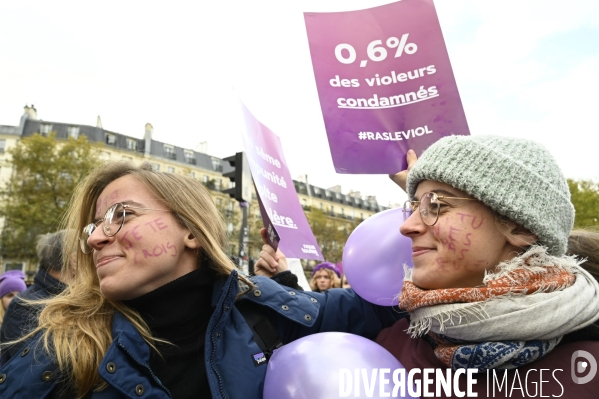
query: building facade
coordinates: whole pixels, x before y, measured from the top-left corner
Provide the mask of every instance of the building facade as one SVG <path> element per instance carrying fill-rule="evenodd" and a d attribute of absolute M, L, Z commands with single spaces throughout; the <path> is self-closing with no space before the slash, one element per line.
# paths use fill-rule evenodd
<path fill-rule="evenodd" d="M 57 139 L 77 138 L 83 134 L 90 142 L 101 143 L 99 157 L 105 161 L 127 160 L 135 163 L 150 162 L 156 170 L 171 173 L 185 174 L 202 182 L 209 190 L 217 206 L 222 212 L 229 224 L 229 232 L 234 233 L 240 222 L 238 203 L 221 191 L 231 188 L 233 184 L 223 174 L 232 171 L 231 166 L 220 158 L 198 151 L 158 141 L 153 139 L 153 126 L 146 123 L 143 138 L 128 135 L 111 131 L 103 128 L 99 116 L 96 126 L 38 120 L 36 108 L 27 105 L 18 126 L 10 126 L 0 125 L 0 187 L 4 186 L 11 178 L 14 172 L 11 167 L 9 149 L 14 147 L 22 138 L 38 134 L 47 136 L 55 131 Z M 359 193 L 342 194 L 339 187 L 327 189 L 310 185 L 305 177 L 294 181 L 300 203 L 307 213 L 317 208 L 331 218 L 343 222 L 359 222 L 386 208 L 378 204 L 374 197 L 361 197 Z M 0 273 L 10 269 L 21 269 L 31 276 L 35 272 L 37 265 L 28 264 L 25 260 L 0 258 Z M 261 217 L 254 192 L 252 203 L 249 209 L 251 218 L 255 220 Z M 256 257 L 260 250 L 261 243 L 250 242 L 249 255 Z M 237 237 L 232 237 L 229 250 L 232 255 L 237 253 Z M 0 231 L 3 227 L 4 221 L 0 219 Z"/>

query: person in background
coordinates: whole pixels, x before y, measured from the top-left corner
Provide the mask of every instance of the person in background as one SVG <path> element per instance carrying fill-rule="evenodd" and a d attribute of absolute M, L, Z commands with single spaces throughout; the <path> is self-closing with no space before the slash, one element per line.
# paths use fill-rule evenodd
<path fill-rule="evenodd" d="M 449 136 L 441 139 L 429 147 L 419 159 L 408 152 L 408 171 L 390 177 L 401 186 L 406 176 L 408 200 L 404 206 L 405 219 L 400 228 L 401 233 L 412 240 L 413 268 L 407 270 L 399 302 L 400 308 L 409 312 L 409 317 L 382 331 L 375 340 L 397 357 L 406 369 L 447 368 L 454 370 L 478 369 L 473 391 L 484 397 L 495 380 L 507 382 L 508 389 L 493 393 L 495 398 L 535 396 L 539 389 L 547 396 L 561 397 L 596 398 L 596 390 L 572 380 L 576 354 L 584 351 L 599 360 L 599 336 L 593 324 L 599 319 L 599 284 L 576 257 L 566 255 L 567 249 L 580 256 L 593 253 L 581 250 L 568 242 L 574 219 L 574 211 L 567 182 L 553 157 L 542 145 L 528 140 L 493 136 Z M 459 389 L 466 389 L 466 377 L 459 378 Z M 543 375 L 542 370 L 552 370 L 552 375 Z"/>
<path fill-rule="evenodd" d="M 315 266 L 312 273 L 312 278 L 309 283 L 312 291 L 317 292 L 323 292 L 331 288 L 340 288 L 341 284 L 340 276 L 340 272 L 338 268 L 332 263 L 328 262 L 324 262 Z"/>
<path fill-rule="evenodd" d="M 16 295 L 25 290 L 27 287 L 25 283 L 25 274 L 20 270 L 10 270 L 0 275 L 0 324 L 3 324 L 7 308 Z"/>
<path fill-rule="evenodd" d="M 71 277 L 69 272 L 62 272 L 63 260 L 63 242 L 65 238 L 65 229 L 58 232 L 40 235 L 37 241 L 36 250 L 39 261 L 39 268 L 36 274 L 32 285 L 15 298 L 7 309 L 6 315 L 7 319 L 0 328 L 0 342 L 8 342 L 18 339 L 35 327 L 39 308 L 24 305 L 23 300 L 32 300 L 49 298 L 59 294 L 66 288 L 65 284 Z M 23 343 L 6 348 L 0 354 L 0 365 L 6 363 L 11 357 L 20 352 Z"/>

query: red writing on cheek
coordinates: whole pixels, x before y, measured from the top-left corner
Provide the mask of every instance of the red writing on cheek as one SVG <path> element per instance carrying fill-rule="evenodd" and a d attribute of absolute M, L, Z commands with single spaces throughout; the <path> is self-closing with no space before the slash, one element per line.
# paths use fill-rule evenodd
<path fill-rule="evenodd" d="M 467 233 L 465 239 L 466 240 L 463 244 L 467 246 L 470 246 L 471 242 L 470 239 L 470 235 L 471 237 L 472 233 Z"/>
<path fill-rule="evenodd" d="M 144 258 L 153 257 L 157 257 L 166 254 L 170 254 L 171 257 L 175 257 L 178 253 L 176 246 L 167 241 L 167 244 L 158 244 L 150 251 L 144 249 L 142 251 Z"/>
<path fill-rule="evenodd" d="M 455 243 L 457 242 L 457 238 L 455 236 L 457 233 L 458 235 L 461 230 L 450 226 L 449 237 L 448 249 L 453 252 L 455 253 L 456 249 L 456 247 Z"/>
<path fill-rule="evenodd" d="M 470 214 L 459 213 L 457 214 L 461 216 L 461 221 L 464 222 L 467 220 L 471 219 L 470 224 L 473 229 L 477 229 L 481 227 L 483 223 L 484 219 L 485 218 L 479 218 Z"/>
<path fill-rule="evenodd" d="M 128 234 L 131 233 L 131 235 L 134 239 L 138 241 L 142 239 L 143 238 L 139 233 L 137 230 L 139 226 L 140 225 L 137 225 L 123 234 L 121 240 L 127 244 L 126 248 L 128 249 L 132 247 L 133 244 L 129 238 L 127 238 Z"/>
<path fill-rule="evenodd" d="M 154 232 L 165 229 L 169 226 L 163 223 L 165 222 L 162 222 L 162 218 L 158 218 L 154 220 L 147 223 L 145 224 L 151 227 Z"/>
<path fill-rule="evenodd" d="M 439 269 L 444 270 L 445 270 L 445 264 L 450 262 L 442 259 L 444 258 L 437 258 L 436 261 L 435 261 Z"/>
<path fill-rule="evenodd" d="M 450 265 L 454 270 L 458 270 L 460 268 L 460 264 L 457 264 L 455 260 L 453 261 L 445 260 L 442 258 L 437 258 L 436 261 L 437 266 L 442 270 L 447 270 L 447 264 L 451 264 Z"/>
<path fill-rule="evenodd" d="M 433 235 L 438 237 L 440 235 L 441 231 L 441 223 L 438 221 L 436 225 L 432 227 L 432 229 Z"/>

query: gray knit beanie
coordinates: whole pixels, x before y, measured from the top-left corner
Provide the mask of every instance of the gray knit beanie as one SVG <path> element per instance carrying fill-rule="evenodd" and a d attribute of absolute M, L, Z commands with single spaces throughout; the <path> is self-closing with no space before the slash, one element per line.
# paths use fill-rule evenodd
<path fill-rule="evenodd" d="M 443 182 L 467 193 L 480 200 L 494 211 L 527 229 L 539 237 L 538 243 L 547 247 L 551 255 L 561 256 L 566 252 L 568 236 L 573 226 L 575 211 L 570 199 L 570 194 L 567 182 L 553 157 L 542 145 L 528 140 L 507 137 L 487 136 L 450 136 L 441 139 L 429 147 L 410 170 L 407 180 L 407 191 L 410 199 L 415 199 L 415 192 L 419 183 L 424 180 Z"/>

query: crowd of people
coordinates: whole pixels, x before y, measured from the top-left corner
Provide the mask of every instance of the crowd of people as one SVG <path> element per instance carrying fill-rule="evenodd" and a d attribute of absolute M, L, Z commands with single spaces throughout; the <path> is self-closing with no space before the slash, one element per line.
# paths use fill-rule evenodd
<path fill-rule="evenodd" d="M 431 145 L 420 157 L 408 152 L 408 169 L 391 177 L 408 195 L 399 232 L 412 240 L 412 268 L 407 271 L 399 299 L 399 309 L 371 304 L 354 293 L 339 267 L 327 261 L 314 266 L 309 291 L 303 291 L 288 270 L 284 253 L 269 246 L 262 230 L 264 243 L 252 277 L 239 272 L 227 254 L 227 228 L 204 185 L 187 176 L 156 171 L 149 164 L 109 163 L 98 166 L 77 188 L 61 231 L 40 237 L 37 248 L 40 265 L 32 286 L 26 289 L 23 275 L 11 270 L 0 277 L 1 312 L 6 312 L 0 331 L 0 397 L 71 398 L 169 397 L 262 398 L 267 361 L 277 347 L 317 332 L 342 331 L 372 339 L 391 352 L 405 368 L 479 369 L 481 381 L 489 377 L 487 370 L 507 375 L 511 382 L 518 372 L 535 375 L 524 384 L 535 383 L 540 369 L 572 370 L 570 353 L 582 349 L 599 359 L 599 232 L 573 230 L 574 213 L 567 182 L 551 154 L 542 145 L 528 140 L 489 136 L 449 136 Z M 544 392 L 558 393 L 564 389 L 568 397 L 591 398 L 588 388 L 565 379 L 548 382 Z M 483 397 L 487 386 L 480 382 L 475 389 Z"/>

